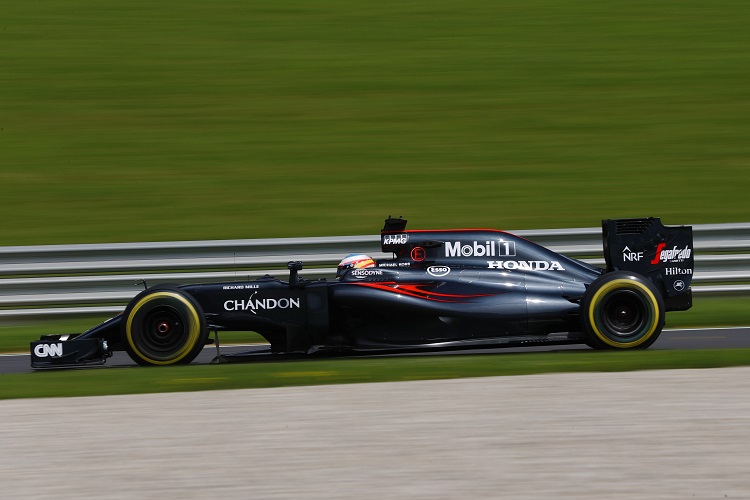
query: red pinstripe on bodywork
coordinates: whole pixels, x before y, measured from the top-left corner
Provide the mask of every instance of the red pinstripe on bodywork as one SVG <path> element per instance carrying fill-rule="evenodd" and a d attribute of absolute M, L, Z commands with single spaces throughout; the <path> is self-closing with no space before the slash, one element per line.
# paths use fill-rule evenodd
<path fill-rule="evenodd" d="M 411 284 L 391 282 L 378 282 L 376 283 L 349 283 L 356 286 L 361 286 L 412 297 L 434 301 L 452 303 L 463 302 L 468 299 L 491 296 L 493 294 L 448 294 L 425 290 L 422 288 L 431 286 L 427 284 Z"/>

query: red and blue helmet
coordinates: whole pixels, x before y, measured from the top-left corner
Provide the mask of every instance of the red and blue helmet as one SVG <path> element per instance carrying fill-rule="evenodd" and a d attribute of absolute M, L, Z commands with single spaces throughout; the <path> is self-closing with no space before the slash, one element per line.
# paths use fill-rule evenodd
<path fill-rule="evenodd" d="M 375 267 L 377 266 L 376 262 L 370 257 L 364 254 L 349 254 L 340 262 L 337 268 L 337 278 L 340 278 L 347 270 L 351 269 Z"/>

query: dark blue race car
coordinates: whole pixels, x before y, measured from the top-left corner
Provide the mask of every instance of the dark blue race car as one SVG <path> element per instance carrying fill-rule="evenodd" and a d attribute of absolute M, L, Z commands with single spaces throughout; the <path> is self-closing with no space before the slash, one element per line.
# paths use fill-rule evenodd
<path fill-rule="evenodd" d="M 391 253 L 393 258 L 374 260 L 366 256 L 351 256 L 342 261 L 336 279 L 308 281 L 297 276 L 303 263 L 290 261 L 288 281 L 267 276 L 254 281 L 151 287 L 133 298 L 122 313 L 79 335 L 46 335 L 31 344 L 32 368 L 52 368 L 104 363 L 114 350 L 124 350 L 140 365 L 189 364 L 206 344 L 214 342 L 222 331 L 253 331 L 267 339 L 272 353 L 287 354 L 386 352 L 578 343 L 599 349 L 647 348 L 657 339 L 664 325 L 666 311 L 688 310 L 692 305 L 691 282 L 694 266 L 691 226 L 665 227 L 658 218 L 603 220 L 604 269 L 562 255 L 507 232 L 483 229 L 435 230 L 406 230 L 406 219 L 388 218 L 381 232 L 382 252 Z"/>

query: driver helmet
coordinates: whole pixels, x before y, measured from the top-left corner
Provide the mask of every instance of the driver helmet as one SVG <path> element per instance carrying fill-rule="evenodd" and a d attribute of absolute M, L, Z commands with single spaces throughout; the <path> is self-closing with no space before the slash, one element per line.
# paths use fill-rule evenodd
<path fill-rule="evenodd" d="M 376 267 L 377 265 L 373 259 L 367 255 L 363 254 L 349 254 L 338 264 L 336 277 L 339 278 L 349 269 L 363 268 Z"/>

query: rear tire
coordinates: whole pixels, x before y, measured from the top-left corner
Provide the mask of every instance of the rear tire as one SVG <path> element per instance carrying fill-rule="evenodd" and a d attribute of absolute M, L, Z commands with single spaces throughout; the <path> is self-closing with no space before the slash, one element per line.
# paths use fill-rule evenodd
<path fill-rule="evenodd" d="M 130 357 L 139 365 L 156 365 L 189 364 L 205 346 L 208 335 L 207 325 L 201 307 L 193 297 L 176 287 L 164 286 L 157 286 L 144 291 L 133 299 L 124 312 L 121 332 L 123 343 Z"/>
<path fill-rule="evenodd" d="M 584 295 L 581 304 L 581 317 L 583 329 L 587 336 L 587 344 L 597 349 L 645 349 L 654 343 L 660 334 L 665 322 L 665 312 L 662 296 L 650 281 L 635 273 L 618 271 L 603 275 L 592 283 Z"/>

